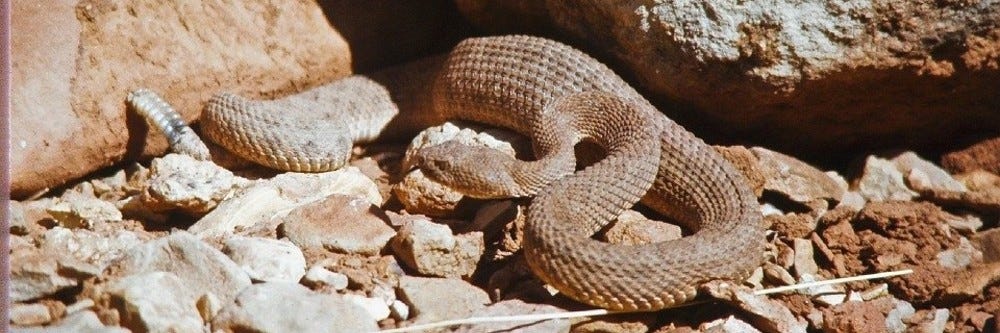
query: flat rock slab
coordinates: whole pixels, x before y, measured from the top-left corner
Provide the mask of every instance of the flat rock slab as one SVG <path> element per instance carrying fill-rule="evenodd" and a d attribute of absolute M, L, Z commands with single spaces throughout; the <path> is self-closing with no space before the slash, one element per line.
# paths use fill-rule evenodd
<path fill-rule="evenodd" d="M 281 282 L 269 282 L 253 285 L 239 294 L 233 302 L 224 307 L 212 321 L 212 330 L 237 331 L 248 330 L 258 332 L 373 332 L 378 330 L 375 319 L 371 317 L 365 309 L 336 295 L 316 293 L 298 284 Z"/>
<path fill-rule="evenodd" d="M 407 276 L 401 276 L 399 280 L 398 294 L 404 302 L 410 305 L 413 317 L 414 323 L 427 323 L 441 320 L 461 318 L 484 307 L 491 302 L 485 291 L 463 280 L 443 278 L 427 278 Z"/>
<path fill-rule="evenodd" d="M 105 272 L 110 277 L 124 277 L 130 275 L 156 271 L 171 272 L 182 278 L 185 286 L 200 292 L 210 292 L 225 302 L 233 299 L 237 293 L 251 284 L 250 278 L 241 268 L 222 252 L 186 232 L 180 231 L 132 248 L 122 259 L 114 263 Z"/>
<path fill-rule="evenodd" d="M 146 273 L 131 275 L 113 282 L 104 288 L 104 293 L 113 300 L 111 304 L 120 305 L 119 312 L 122 318 L 122 325 L 134 331 L 159 332 L 194 332 L 202 329 L 203 321 L 195 304 L 201 291 L 188 285 L 179 277 L 172 273 L 155 271 Z"/>
<path fill-rule="evenodd" d="M 86 1 L 60 0 L 48 3 L 18 2 L 12 5 L 12 25 L 19 33 L 12 35 L 12 79 L 19 84 L 12 87 L 11 140 L 11 186 L 13 198 L 24 197 L 43 189 L 57 186 L 96 170 L 143 153 L 160 153 L 166 149 L 166 141 L 161 134 L 151 131 L 139 117 L 126 111 L 125 96 L 132 89 L 147 87 L 157 91 L 190 121 L 198 115 L 204 102 L 217 92 L 230 91 L 261 97 L 279 96 L 350 74 L 350 53 L 345 41 L 331 26 L 316 3 L 294 1 L 233 2 L 217 0 L 201 0 L 179 3 L 149 0 L 133 1 Z"/>

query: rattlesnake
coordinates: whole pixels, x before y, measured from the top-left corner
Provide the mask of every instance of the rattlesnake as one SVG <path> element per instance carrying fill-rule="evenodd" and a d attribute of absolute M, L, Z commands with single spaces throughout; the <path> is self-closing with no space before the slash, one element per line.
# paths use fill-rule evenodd
<path fill-rule="evenodd" d="M 614 310 L 653 311 L 681 303 L 695 297 L 697 286 L 714 279 L 743 279 L 763 261 L 763 229 L 756 200 L 742 175 L 708 145 L 657 111 L 651 104 L 606 66 L 572 47 L 548 39 L 525 36 L 467 38 L 446 55 L 369 77 L 353 76 L 275 101 L 252 101 L 226 92 L 211 98 L 201 117 L 201 131 L 210 139 L 245 158 L 273 168 L 296 171 L 320 171 L 340 168 L 350 155 L 351 144 L 411 131 L 447 120 L 466 120 L 508 128 L 531 137 L 537 161 L 519 161 L 490 150 L 449 144 L 424 149 L 417 164 L 429 176 L 475 197 L 534 196 L 527 210 L 523 243 L 524 255 L 534 274 L 566 295 L 581 302 Z M 693 235 L 669 242 L 630 246 L 607 244 L 589 237 L 641 198 L 642 203 L 696 231 Z M 573 146 L 582 140 L 592 140 L 607 149 L 607 157 L 580 171 L 574 171 Z M 142 89 L 129 96 L 137 110 L 158 114 L 155 94 Z M 170 118 L 159 118 L 167 133 L 183 133 Z M 191 140 L 173 139 L 182 146 Z"/>

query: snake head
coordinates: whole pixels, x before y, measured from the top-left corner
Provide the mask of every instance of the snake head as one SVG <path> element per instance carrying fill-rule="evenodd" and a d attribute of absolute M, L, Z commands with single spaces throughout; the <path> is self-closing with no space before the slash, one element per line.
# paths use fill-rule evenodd
<path fill-rule="evenodd" d="M 453 141 L 447 141 L 441 144 L 420 149 L 415 156 L 413 164 L 431 179 L 470 197 L 485 199 L 509 198 L 525 195 L 520 193 L 518 183 L 512 172 L 512 167 L 517 160 L 497 150 L 487 147 L 466 145 Z"/>

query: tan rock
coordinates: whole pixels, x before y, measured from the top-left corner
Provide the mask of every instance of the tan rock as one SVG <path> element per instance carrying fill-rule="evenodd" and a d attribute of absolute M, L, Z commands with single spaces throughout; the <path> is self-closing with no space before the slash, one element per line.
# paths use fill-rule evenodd
<path fill-rule="evenodd" d="M 428 220 L 414 220 L 403 226 L 392 240 L 391 245 L 394 252 L 401 261 L 421 274 L 445 277 L 470 277 L 477 267 L 485 248 L 482 232 L 472 232 L 458 235 L 454 235 L 448 226 L 432 222 Z"/>
<path fill-rule="evenodd" d="M 675 225 L 659 221 L 651 220 L 647 218 L 640 213 L 633 210 L 629 210 L 621 214 L 614 223 L 614 224 L 604 235 L 605 240 L 611 243 L 629 245 L 649 244 L 659 242 L 664 242 L 681 238 L 682 234 L 681 228 Z"/>
<path fill-rule="evenodd" d="M 281 233 L 297 246 L 304 249 L 324 249 L 340 253 L 348 253 L 374 255 L 379 253 L 396 233 L 388 224 L 389 219 L 379 208 L 362 198 L 334 194 L 324 199 L 297 207 L 279 220 Z"/>
<path fill-rule="evenodd" d="M 750 149 L 757 158 L 757 168 L 766 181 L 763 189 L 779 193 L 794 201 L 801 203 L 808 203 L 820 199 L 832 201 L 841 201 L 844 191 L 833 178 L 822 171 L 806 163 L 787 155 L 758 147 Z"/>
<path fill-rule="evenodd" d="M 350 57 L 347 44 L 331 26 L 316 3 L 273 1 L 253 3 L 200 0 L 181 7 L 157 0 L 122 2 L 61 1 L 43 6 L 32 2 L 18 2 L 12 6 L 12 26 L 22 32 L 12 36 L 12 78 L 18 83 L 12 91 L 11 180 L 13 198 L 21 198 L 46 188 L 57 186 L 96 170 L 139 155 L 162 152 L 167 145 L 162 135 L 150 130 L 140 118 L 126 111 L 124 97 L 129 90 L 144 86 L 157 90 L 189 120 L 194 119 L 212 94 L 226 90 L 264 97 L 289 93 L 350 74 Z"/>

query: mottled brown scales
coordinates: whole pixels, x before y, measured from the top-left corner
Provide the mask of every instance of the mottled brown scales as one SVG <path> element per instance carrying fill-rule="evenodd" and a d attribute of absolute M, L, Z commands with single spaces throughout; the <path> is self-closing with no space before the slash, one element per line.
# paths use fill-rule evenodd
<path fill-rule="evenodd" d="M 449 144 L 424 150 L 418 164 L 430 177 L 478 197 L 519 196 L 536 195 L 528 209 L 523 248 L 529 265 L 542 280 L 581 302 L 615 310 L 652 311 L 690 300 L 701 283 L 717 279 L 742 279 L 763 261 L 764 232 L 756 199 L 743 176 L 708 145 L 657 111 L 653 106 L 607 67 L 576 49 L 551 40 L 525 36 L 469 38 L 458 45 L 449 55 L 377 74 L 375 81 L 355 76 L 275 101 L 250 101 L 231 94 L 220 94 L 209 102 L 201 120 L 206 137 L 242 156 L 274 168 L 299 171 L 320 171 L 339 168 L 349 159 L 351 144 L 412 131 L 448 120 L 468 120 L 511 129 L 532 138 L 537 160 L 521 162 L 484 149 Z M 643 203 L 697 231 L 692 235 L 675 241 L 633 246 L 615 245 L 592 240 L 590 236 L 641 198 Z M 595 141 L 608 151 L 608 157 L 581 171 L 574 172 L 573 146 L 581 140 Z"/>

